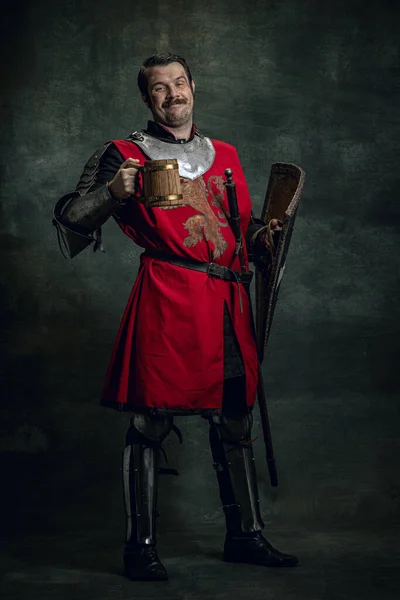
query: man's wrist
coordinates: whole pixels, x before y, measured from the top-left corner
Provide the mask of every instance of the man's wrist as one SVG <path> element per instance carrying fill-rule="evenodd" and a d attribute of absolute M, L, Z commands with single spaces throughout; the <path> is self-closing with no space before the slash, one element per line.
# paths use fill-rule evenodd
<path fill-rule="evenodd" d="M 107 182 L 106 185 L 107 190 L 110 198 L 113 202 L 119 205 L 123 205 L 127 202 L 124 199 L 120 198 L 114 194 L 110 186 L 110 182 Z"/>

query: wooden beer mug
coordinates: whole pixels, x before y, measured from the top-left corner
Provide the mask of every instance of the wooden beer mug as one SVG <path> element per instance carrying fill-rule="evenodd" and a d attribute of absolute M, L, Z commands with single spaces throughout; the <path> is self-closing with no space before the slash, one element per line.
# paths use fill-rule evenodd
<path fill-rule="evenodd" d="M 163 160 L 148 160 L 144 162 L 144 166 L 140 166 L 138 170 L 142 173 L 143 188 L 142 191 L 142 200 L 147 208 L 154 207 L 174 207 L 184 205 L 179 172 L 178 159 L 165 159 Z"/>

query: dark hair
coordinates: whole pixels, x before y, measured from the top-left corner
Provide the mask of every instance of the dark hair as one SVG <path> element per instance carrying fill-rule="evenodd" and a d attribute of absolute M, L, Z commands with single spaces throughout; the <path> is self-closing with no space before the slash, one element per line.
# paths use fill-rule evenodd
<path fill-rule="evenodd" d="M 137 80 L 141 95 L 145 96 L 147 100 L 149 100 L 148 89 L 148 82 L 146 72 L 147 68 L 155 66 L 166 66 L 173 62 L 178 62 L 183 66 L 189 82 L 190 86 L 192 85 L 192 77 L 190 69 L 184 58 L 178 55 L 169 53 L 163 53 L 159 54 L 156 54 L 145 60 L 139 71 Z"/>

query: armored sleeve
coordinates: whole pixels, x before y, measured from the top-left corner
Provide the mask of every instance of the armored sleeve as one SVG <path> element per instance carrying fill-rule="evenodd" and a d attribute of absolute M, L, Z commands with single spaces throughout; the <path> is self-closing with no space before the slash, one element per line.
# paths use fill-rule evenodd
<path fill-rule="evenodd" d="M 246 241 L 249 259 L 257 268 L 262 269 L 269 268 L 273 260 L 274 252 L 278 245 L 281 233 L 281 230 L 273 231 L 263 220 L 256 218 L 252 212 L 250 221 L 246 235 Z"/>
<path fill-rule="evenodd" d="M 263 234 L 265 230 L 265 223 L 260 219 L 256 218 L 252 210 L 249 225 L 245 236 L 249 260 L 251 262 L 256 262 L 259 257 L 269 254 L 265 244 L 265 238 Z"/>
<path fill-rule="evenodd" d="M 112 196 L 106 184 L 113 179 L 124 160 L 122 156 L 112 143 L 107 143 L 93 155 L 86 164 L 75 191 L 64 196 L 57 202 L 53 216 L 53 223 L 57 228 L 61 250 L 61 240 L 71 258 L 80 252 L 94 241 L 94 249 L 102 249 L 101 238 L 101 227 L 113 213 L 117 212 L 121 205 L 120 201 Z"/>

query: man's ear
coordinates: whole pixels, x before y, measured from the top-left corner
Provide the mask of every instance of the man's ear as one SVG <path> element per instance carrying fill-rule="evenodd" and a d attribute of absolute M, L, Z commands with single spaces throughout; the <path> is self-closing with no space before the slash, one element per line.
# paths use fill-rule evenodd
<path fill-rule="evenodd" d="M 141 97 L 144 103 L 146 104 L 147 108 L 150 108 L 150 104 L 148 99 L 147 96 L 143 95 L 141 95 Z"/>
<path fill-rule="evenodd" d="M 192 80 L 191 84 L 193 95 L 195 92 L 195 83 L 193 79 Z"/>

